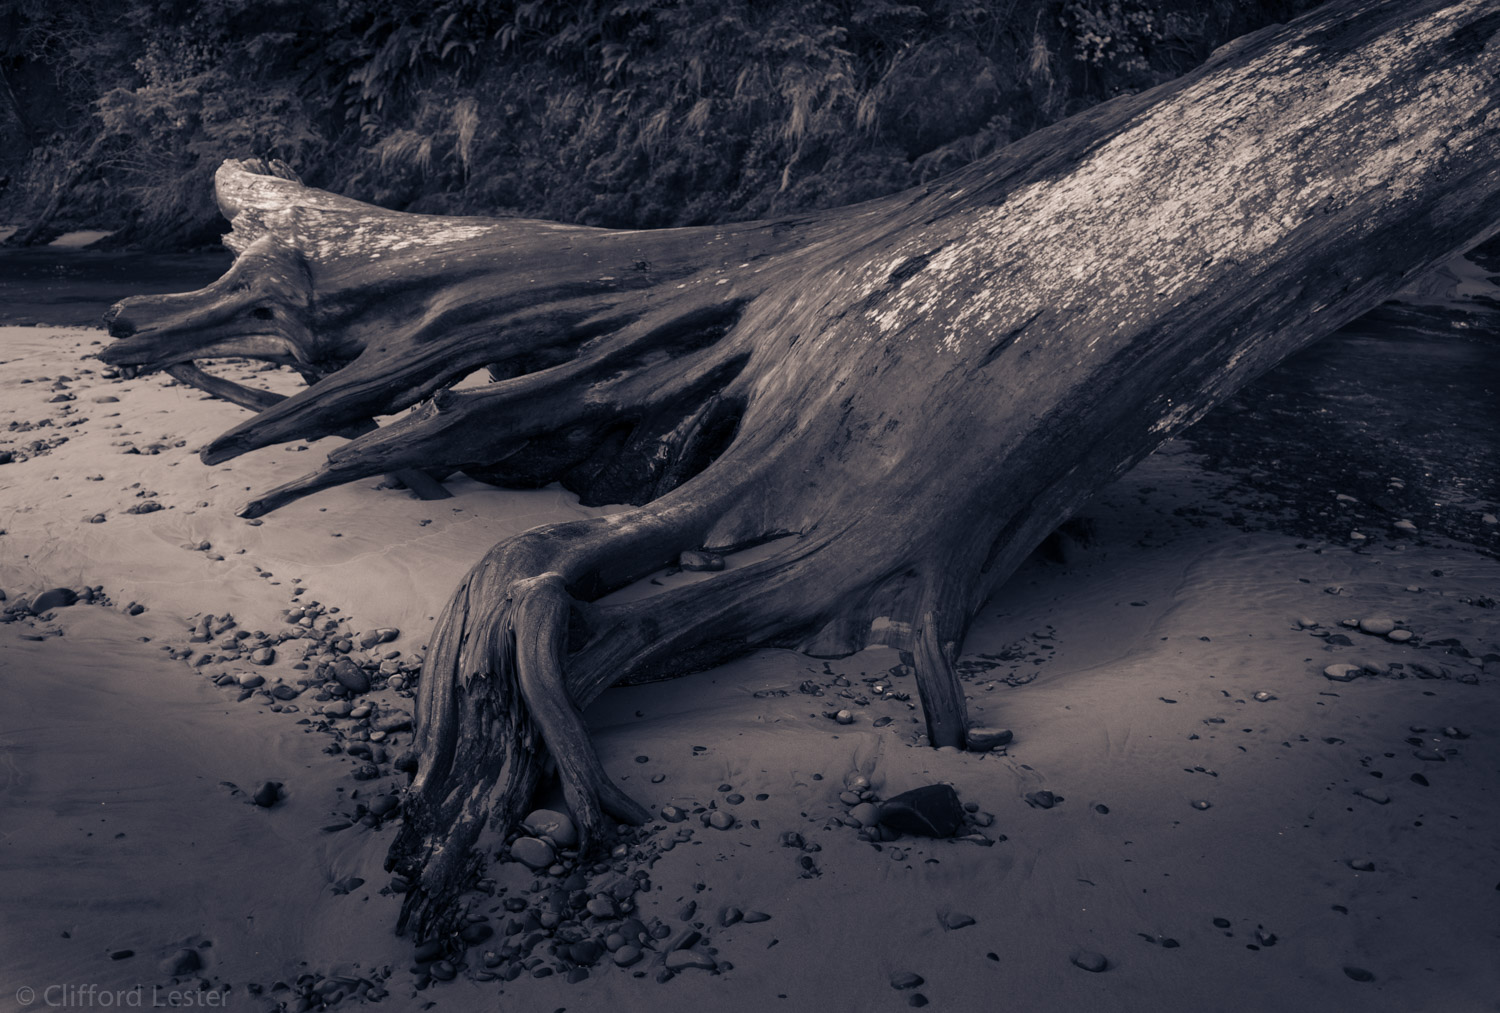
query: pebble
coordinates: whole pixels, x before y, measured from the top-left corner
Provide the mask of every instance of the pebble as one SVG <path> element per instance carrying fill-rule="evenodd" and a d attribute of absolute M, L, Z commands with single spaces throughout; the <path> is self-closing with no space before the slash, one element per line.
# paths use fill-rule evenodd
<path fill-rule="evenodd" d="M 1304 617 L 1297 620 L 1299 627 L 1306 629 L 1316 628 L 1319 624 L 1315 619 Z"/>
<path fill-rule="evenodd" d="M 556 856 L 553 847 L 545 841 L 534 837 L 521 837 L 512 843 L 510 851 L 512 857 L 535 870 L 545 868 L 552 864 Z"/>
<path fill-rule="evenodd" d="M 1371 859 L 1365 858 L 1354 858 L 1348 860 L 1346 864 L 1352 869 L 1356 871 L 1373 871 L 1375 867 L 1374 863 Z"/>
<path fill-rule="evenodd" d="M 269 808 L 273 806 L 280 800 L 282 783 L 273 781 L 265 781 L 256 791 L 253 796 L 253 802 L 262 807 Z"/>
<path fill-rule="evenodd" d="M 1191 804 L 1194 809 L 1201 810 L 1206 810 L 1212 807 L 1212 803 L 1207 800 L 1194 800 Z"/>
<path fill-rule="evenodd" d="M 743 921 L 748 924 L 760 923 L 770 920 L 771 916 L 766 913 L 758 911 L 752 911 L 744 913 Z"/>
<path fill-rule="evenodd" d="M 914 993 L 909 996 L 907 1001 L 909 1006 L 916 1008 L 924 1007 L 930 1003 L 927 997 L 921 993 Z"/>
<path fill-rule="evenodd" d="M 257 665 L 264 666 L 272 664 L 275 660 L 276 654 L 274 648 L 266 647 L 259 648 L 252 652 L 249 658 L 250 662 Z"/>
<path fill-rule="evenodd" d="M 369 762 L 358 765 L 351 773 L 351 777 L 356 780 L 372 780 L 381 776 L 380 768 L 374 762 Z"/>
<path fill-rule="evenodd" d="M 964 823 L 964 809 L 953 787 L 945 784 L 933 784 L 909 790 L 889 799 L 880 806 L 879 822 L 894 831 L 938 838 L 955 836 Z"/>
<path fill-rule="evenodd" d="M 332 673 L 335 680 L 347 690 L 353 693 L 366 693 L 370 687 L 369 678 L 360 667 L 346 657 L 341 657 L 335 661 L 332 667 Z"/>
<path fill-rule="evenodd" d="M 1329 680 L 1341 682 L 1348 682 L 1358 677 L 1362 671 L 1362 666 L 1348 663 L 1334 663 L 1325 667 L 1323 673 Z"/>
<path fill-rule="evenodd" d="M 687 949 L 677 949 L 668 953 L 665 959 L 665 965 L 667 969 L 676 972 L 692 968 L 708 970 L 713 971 L 717 966 L 716 961 L 708 955 L 699 951 Z"/>
<path fill-rule="evenodd" d="M 576 827 L 570 815 L 551 809 L 538 809 L 530 813 L 523 821 L 522 827 L 536 836 L 550 838 L 558 847 L 569 848 L 577 844 L 578 836 Z"/>
<path fill-rule="evenodd" d="M 890 977 L 890 984 L 893 989 L 902 990 L 914 988 L 924 984 L 925 979 L 916 973 L 907 971 L 893 973 Z"/>
<path fill-rule="evenodd" d="M 835 713 L 834 718 L 836 722 L 842 725 L 848 725 L 853 723 L 854 719 L 853 713 L 847 709 L 840 709 Z"/>
<path fill-rule="evenodd" d="M 662 807 L 659 813 L 661 819 L 669 823 L 679 823 L 685 820 L 687 814 L 679 807 L 672 805 L 667 805 Z"/>
<path fill-rule="evenodd" d="M 396 810 L 400 804 L 397 796 L 390 794 L 382 794 L 374 797 L 369 804 L 369 811 L 378 817 L 383 817 Z"/>
<path fill-rule="evenodd" d="M 1377 636 L 1385 636 L 1397 628 L 1394 620 L 1387 617 L 1377 616 L 1375 617 L 1366 617 L 1359 620 L 1358 627 L 1364 633 Z"/>
<path fill-rule="evenodd" d="M 1390 797 L 1388 793 L 1382 789 L 1374 787 L 1366 787 L 1357 791 L 1356 794 L 1369 800 L 1381 805 L 1389 803 Z"/>
<path fill-rule="evenodd" d="M 1386 634 L 1386 638 L 1392 642 L 1403 643 L 1412 639 L 1413 635 L 1411 631 L 1404 629 L 1395 629 Z"/>
<path fill-rule="evenodd" d="M 849 812 L 849 816 L 858 822 L 861 827 L 874 827 L 880 822 L 880 807 L 870 802 L 863 802 L 853 807 Z"/>
<path fill-rule="evenodd" d="M 1426 761 L 1433 762 L 1445 762 L 1446 758 L 1440 753 L 1434 750 L 1422 748 L 1414 750 L 1412 755 L 1416 758 Z"/>
<path fill-rule="evenodd" d="M 975 924 L 975 919 L 970 915 L 960 912 L 949 912 L 941 916 L 942 924 L 949 930 L 956 930 Z"/>
<path fill-rule="evenodd" d="M 616 965 L 622 967 L 629 967 L 639 962 L 643 955 L 641 950 L 638 946 L 628 943 L 613 951 L 613 960 Z"/>
<path fill-rule="evenodd" d="M 724 557 L 719 554 L 695 550 L 689 550 L 681 553 L 679 557 L 679 567 L 686 571 L 710 572 L 723 570 L 725 565 Z"/>
<path fill-rule="evenodd" d="M 1076 966 L 1084 970 L 1095 973 L 1101 972 L 1107 969 L 1108 962 L 1105 956 L 1095 951 L 1082 949 L 1074 952 L 1069 959 Z"/>
<path fill-rule="evenodd" d="M 259 674 L 247 674 L 238 677 L 238 684 L 242 687 L 248 689 L 254 689 L 264 684 L 266 680 L 264 676 Z"/>
<path fill-rule="evenodd" d="M 587 912 L 594 917 L 602 919 L 612 919 L 618 917 L 618 911 L 614 899 L 606 894 L 598 894 L 591 898 L 586 905 Z"/>
<path fill-rule="evenodd" d="M 1345 966 L 1343 970 L 1346 976 L 1357 982 L 1369 982 L 1375 980 L 1375 975 L 1371 972 L 1362 968 L 1351 966 Z"/>
<path fill-rule="evenodd" d="M 979 752 L 989 751 L 1005 747 L 1013 741 L 1013 730 L 991 727 L 972 727 L 967 730 L 966 745 L 969 750 Z"/>
<path fill-rule="evenodd" d="M 30 605 L 31 612 L 37 615 L 56 608 L 71 606 L 77 602 L 78 596 L 71 588 L 58 587 L 44 591 L 33 600 Z"/>
<path fill-rule="evenodd" d="M 1393 530 L 1403 535 L 1412 536 L 1416 535 L 1418 530 L 1415 524 L 1408 519 L 1402 519 L 1395 522 L 1392 526 Z"/>
<path fill-rule="evenodd" d="M 730 829 L 734 826 L 736 821 L 734 816 L 723 810 L 714 810 L 710 815 L 708 821 L 709 825 L 720 830 L 726 830 Z"/>

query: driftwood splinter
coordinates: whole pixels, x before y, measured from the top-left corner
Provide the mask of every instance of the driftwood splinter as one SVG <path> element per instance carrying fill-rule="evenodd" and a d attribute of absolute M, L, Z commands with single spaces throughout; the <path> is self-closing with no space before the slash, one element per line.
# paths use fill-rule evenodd
<path fill-rule="evenodd" d="M 561 482 L 590 502 L 635 505 L 611 516 L 541 527 L 496 545 L 473 569 L 440 616 L 421 679 L 416 712 L 420 764 L 390 862 L 416 881 L 402 914 L 425 936 L 451 929 L 456 896 L 526 808 L 550 754 L 585 840 L 647 815 L 605 776 L 580 714 L 610 684 L 702 668 L 746 649 L 775 644 L 833 657 L 881 643 L 908 653 L 919 682 L 930 744 L 964 746 L 967 720 L 954 660 L 975 609 L 1042 538 L 1098 489 L 1272 364 L 1387 298 L 1417 272 L 1486 238 L 1500 219 L 1500 1 L 1344 2 L 1231 44 L 1190 76 L 1073 116 L 930 186 L 847 208 L 769 221 L 656 231 L 612 231 L 525 220 L 426 217 L 392 212 L 306 187 L 275 163 L 226 162 L 215 184 L 238 259 L 222 280 L 194 294 L 130 299 L 112 309 L 106 362 L 152 370 L 240 354 L 293 364 L 317 381 L 216 438 L 202 453 L 209 464 L 286 440 L 320 437 L 417 404 L 410 414 L 338 448 L 319 471 L 266 493 L 242 511 L 249 517 L 330 485 L 400 468 L 461 469 L 502 486 Z M 702 582 L 626 604 L 600 604 L 601 596 L 703 547 L 730 555 L 730 566 Z M 495 381 L 482 389 L 446 389 L 487 364 Z M 731 554 L 759 544 L 754 563 Z"/>

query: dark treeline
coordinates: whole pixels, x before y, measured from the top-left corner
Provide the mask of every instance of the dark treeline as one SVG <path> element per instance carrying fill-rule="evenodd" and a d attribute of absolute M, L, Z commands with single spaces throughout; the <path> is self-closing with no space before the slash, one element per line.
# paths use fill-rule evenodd
<path fill-rule="evenodd" d="M 659 227 L 751 218 L 852 202 L 922 183 L 1092 103 L 1176 77 L 1230 38 L 1313 7 L 1313 0 L 880 0 L 530 0 L 0 0 L 0 220 L 21 227 L 13 241 L 43 241 L 65 228 L 119 228 L 116 242 L 177 249 L 211 243 L 224 227 L 213 204 L 210 177 L 222 158 L 266 154 L 287 160 L 310 183 L 401 210 L 523 215 L 614 227 Z"/>

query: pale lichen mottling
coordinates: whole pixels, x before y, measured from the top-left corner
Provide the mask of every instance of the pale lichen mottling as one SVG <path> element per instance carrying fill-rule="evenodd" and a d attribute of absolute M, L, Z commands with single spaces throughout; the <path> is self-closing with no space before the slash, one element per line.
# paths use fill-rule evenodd
<path fill-rule="evenodd" d="M 1147 320 L 1215 285 L 1224 264 L 1252 262 L 1317 214 L 1359 200 L 1400 201 L 1495 126 L 1493 121 L 1463 123 L 1454 108 L 1484 108 L 1500 56 L 1432 72 L 1423 69 L 1424 50 L 1494 0 L 1470 0 L 1398 28 L 1347 56 L 1322 63 L 1308 45 L 1282 45 L 1246 64 L 1212 73 L 1147 112 L 1127 129 L 1098 148 L 1064 178 L 1033 183 L 1010 194 L 1002 206 L 964 211 L 910 237 L 859 272 L 858 298 L 872 296 L 911 257 L 941 246 L 920 271 L 873 305 L 871 341 L 929 332 L 912 324 L 942 319 L 941 349 L 967 355 L 1046 308 L 1074 313 L 1070 334 L 1089 333 L 1088 345 L 1129 336 Z M 945 309 L 940 302 L 956 290 L 971 293 L 962 306 Z"/>

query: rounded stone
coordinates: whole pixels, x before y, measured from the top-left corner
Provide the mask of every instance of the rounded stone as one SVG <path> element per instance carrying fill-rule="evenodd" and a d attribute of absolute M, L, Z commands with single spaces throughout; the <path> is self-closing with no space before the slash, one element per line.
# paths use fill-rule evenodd
<path fill-rule="evenodd" d="M 1404 629 L 1394 629 L 1385 635 L 1388 640 L 1399 643 L 1403 643 L 1412 640 L 1413 634 L 1411 631 Z"/>
<path fill-rule="evenodd" d="M 621 946 L 613 952 L 613 962 L 620 967 L 629 967 L 640 961 L 642 957 L 642 951 L 638 946 L 628 943 Z"/>
<path fill-rule="evenodd" d="M 552 846 L 545 841 L 534 837 L 520 837 L 511 846 L 511 856 L 534 870 L 549 867 L 555 859 L 555 852 Z"/>
<path fill-rule="evenodd" d="M 565 848 L 573 847 L 578 841 L 577 828 L 569 815 L 552 809 L 538 809 L 530 813 L 523 822 L 524 829 L 537 836 L 550 838 L 557 846 Z"/>
<path fill-rule="evenodd" d="M 880 819 L 880 807 L 870 802 L 864 802 L 855 806 L 850 810 L 848 815 L 859 823 L 860 827 L 871 827 L 878 824 Z"/>
<path fill-rule="evenodd" d="M 1323 674 L 1331 681 L 1348 682 L 1358 677 L 1362 671 L 1362 666 L 1348 663 L 1335 663 L 1324 667 Z"/>
<path fill-rule="evenodd" d="M 1358 626 L 1361 632 L 1376 636 L 1385 636 L 1397 628 L 1394 620 L 1388 617 L 1378 616 L 1360 618 Z"/>
<path fill-rule="evenodd" d="M 684 821 L 686 817 L 686 813 L 679 807 L 672 805 L 667 805 L 662 807 L 659 813 L 661 819 L 669 823 L 679 823 Z"/>
<path fill-rule="evenodd" d="M 63 587 L 58 587 L 44 591 L 31 602 L 30 609 L 34 614 L 40 614 L 56 608 L 73 606 L 77 601 L 79 596 L 72 589 Z"/>
<path fill-rule="evenodd" d="M 1095 951 L 1085 949 L 1081 949 L 1074 952 L 1070 959 L 1073 965 L 1087 971 L 1095 973 L 1103 972 L 1108 966 L 1107 957 Z"/>
<path fill-rule="evenodd" d="M 735 817 L 729 813 L 723 810 L 715 810 L 710 814 L 708 822 L 710 826 L 720 830 L 727 830 L 731 828 L 735 825 Z"/>
<path fill-rule="evenodd" d="M 852 724 L 854 720 L 854 716 L 852 712 L 847 709 L 841 709 L 835 713 L 834 718 L 836 722 L 842 725 Z"/>
<path fill-rule="evenodd" d="M 914 988 L 923 984 L 925 980 L 922 976 L 910 971 L 893 972 L 890 978 L 890 984 L 893 989 L 902 990 Z"/>

